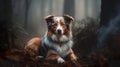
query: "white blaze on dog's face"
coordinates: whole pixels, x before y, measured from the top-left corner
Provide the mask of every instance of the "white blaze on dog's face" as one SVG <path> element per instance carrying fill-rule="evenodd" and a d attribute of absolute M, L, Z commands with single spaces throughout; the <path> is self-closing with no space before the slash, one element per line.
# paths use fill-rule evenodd
<path fill-rule="evenodd" d="M 47 21 L 48 31 L 47 36 L 51 38 L 52 40 L 59 41 L 64 41 L 68 40 L 71 34 L 70 35 L 71 31 L 71 27 L 73 19 L 72 17 L 68 15 L 63 15 L 65 16 L 59 17 L 50 15 L 46 17 L 45 16 L 46 23 Z"/>
<path fill-rule="evenodd" d="M 61 25 L 65 25 L 63 17 L 54 17 L 53 20 L 54 20 L 54 24 L 57 24 L 55 33 L 58 34 L 63 34 L 64 33 L 63 28 L 65 28 Z"/>

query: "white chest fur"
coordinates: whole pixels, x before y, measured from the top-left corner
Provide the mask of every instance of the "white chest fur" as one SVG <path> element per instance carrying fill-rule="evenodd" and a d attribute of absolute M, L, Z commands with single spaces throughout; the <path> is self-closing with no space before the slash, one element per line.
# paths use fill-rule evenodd
<path fill-rule="evenodd" d="M 62 57 L 66 57 L 64 56 L 68 55 L 68 52 L 71 47 L 72 47 L 73 43 L 73 42 L 74 41 L 70 40 L 66 43 L 64 43 L 61 47 L 59 44 L 52 42 L 47 39 L 47 38 L 46 36 L 43 40 L 43 41 L 47 47 L 48 46 L 50 48 L 52 48 L 54 52 L 55 53 L 61 56 Z"/>

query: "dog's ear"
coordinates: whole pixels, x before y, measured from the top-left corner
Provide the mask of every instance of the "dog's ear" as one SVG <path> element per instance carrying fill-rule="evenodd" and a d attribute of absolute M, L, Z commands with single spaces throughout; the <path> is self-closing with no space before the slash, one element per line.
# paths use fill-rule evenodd
<path fill-rule="evenodd" d="M 45 17 L 45 21 L 46 21 L 49 27 L 50 25 L 51 27 L 52 23 L 54 23 L 53 17 L 55 17 L 53 15 L 49 15 Z"/>
<path fill-rule="evenodd" d="M 52 19 L 53 19 L 54 16 L 53 15 L 49 15 L 45 17 L 45 20 L 48 21 Z"/>
<path fill-rule="evenodd" d="M 68 15 L 65 15 L 63 16 L 66 22 L 67 23 L 71 23 L 74 19 L 72 16 Z"/>

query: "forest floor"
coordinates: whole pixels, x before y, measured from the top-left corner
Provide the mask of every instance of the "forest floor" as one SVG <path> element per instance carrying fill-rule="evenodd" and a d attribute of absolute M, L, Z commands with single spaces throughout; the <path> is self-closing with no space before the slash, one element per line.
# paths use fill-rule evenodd
<path fill-rule="evenodd" d="M 0 67 L 109 67 L 108 60 L 106 58 L 102 57 L 102 56 L 98 58 L 94 53 L 88 56 L 82 56 L 78 53 L 76 54 L 78 58 L 78 61 L 76 62 L 66 61 L 66 62 L 62 64 L 52 63 L 48 61 L 38 60 L 34 60 L 34 61 L 27 58 L 29 57 L 25 57 L 24 52 L 23 54 L 23 50 L 14 49 L 10 49 L 12 50 L 9 50 L 5 52 L 0 54 Z"/>

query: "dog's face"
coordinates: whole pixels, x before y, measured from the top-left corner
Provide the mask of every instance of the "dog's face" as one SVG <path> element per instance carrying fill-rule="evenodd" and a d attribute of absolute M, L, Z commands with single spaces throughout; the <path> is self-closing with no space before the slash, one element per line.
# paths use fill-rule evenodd
<path fill-rule="evenodd" d="M 52 15 L 47 15 L 49 16 L 45 17 L 46 23 L 47 21 L 48 31 L 48 37 L 52 39 L 52 40 L 59 41 L 63 41 L 68 40 L 71 34 L 70 35 L 71 31 L 71 27 L 73 19 L 71 16 L 67 15 L 65 15 L 61 17 L 54 16 Z"/>

